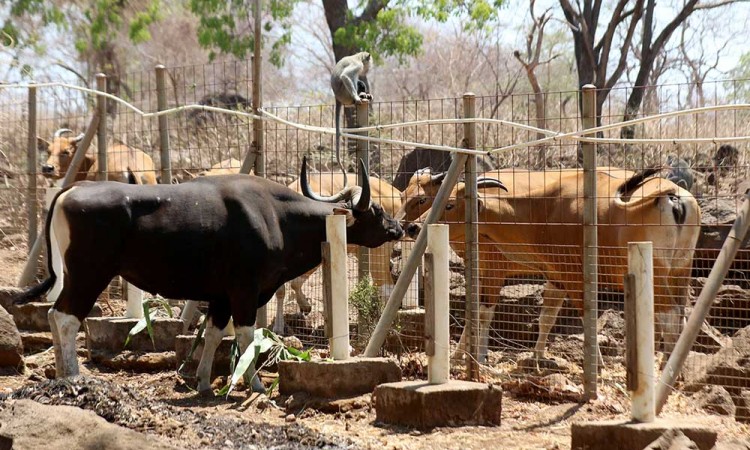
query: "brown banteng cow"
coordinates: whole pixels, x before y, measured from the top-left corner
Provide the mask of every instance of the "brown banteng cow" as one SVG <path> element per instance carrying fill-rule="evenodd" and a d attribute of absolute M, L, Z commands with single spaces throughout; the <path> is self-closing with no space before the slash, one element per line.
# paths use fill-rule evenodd
<path fill-rule="evenodd" d="M 230 159 L 223 160 L 215 164 L 209 169 L 199 173 L 197 176 L 210 176 L 232 174 L 239 174 L 242 162 L 238 160 L 233 158 L 228 158 Z"/>
<path fill-rule="evenodd" d="M 648 170 L 624 180 L 597 172 L 597 187 L 599 266 L 599 282 L 620 290 L 627 265 L 627 242 L 652 241 L 654 246 L 655 329 L 662 339 L 664 352 L 671 353 L 681 329 L 688 292 L 693 253 L 700 231 L 700 209 L 696 200 L 689 192 L 663 178 L 649 178 L 657 170 Z M 483 189 L 479 201 L 479 233 L 492 242 L 508 257 L 543 274 L 552 285 L 561 288 L 577 309 L 582 310 L 583 280 L 582 253 L 583 171 L 569 171 L 541 188 L 530 190 L 527 195 L 503 196 Z M 459 182 L 442 212 L 442 220 L 449 223 L 451 240 L 465 240 L 465 215 L 464 184 Z M 562 302 L 551 306 L 545 301 L 536 349 L 544 349 L 548 332 L 554 323 Z M 479 186 L 484 188 L 494 185 L 486 181 Z"/>
<path fill-rule="evenodd" d="M 122 144 L 113 144 L 107 148 L 107 171 L 109 180 L 132 184 L 156 184 L 156 174 L 153 161 L 149 155 L 138 149 Z M 54 133 L 52 142 L 37 137 L 38 149 L 49 152 L 48 159 L 41 167 L 41 174 L 51 179 L 59 179 L 64 177 L 67 172 L 78 145 L 83 138 L 84 134 L 74 137 L 67 137 L 63 135 L 71 134 L 72 130 L 63 128 L 58 130 Z M 96 180 L 97 166 L 97 156 L 95 151 L 89 151 L 82 162 L 79 172 L 76 176 L 75 181 L 90 180 Z"/>
<path fill-rule="evenodd" d="M 479 235 L 479 267 L 482 283 L 480 287 L 481 301 L 479 307 L 479 339 L 478 360 L 483 363 L 486 358 L 490 327 L 500 295 L 500 291 L 510 277 L 537 277 L 543 274 L 528 265 L 516 262 L 508 258 L 485 237 Z M 560 171 L 531 171 L 520 169 L 503 169 L 482 174 L 478 179 L 478 183 L 489 186 L 483 191 L 487 194 L 509 197 L 528 195 L 531 190 L 543 188 L 548 184 L 558 182 L 563 174 L 574 172 L 580 169 L 564 169 Z M 407 222 L 416 220 L 430 209 L 438 190 L 441 186 L 446 173 L 434 173 L 429 170 L 420 170 L 413 175 L 407 188 L 401 195 L 401 207 L 394 217 Z M 561 308 L 565 295 L 564 290 L 547 281 L 543 295 L 544 308 Z M 535 352 L 536 359 L 542 359 L 544 355 L 544 344 L 556 318 L 543 313 L 540 319 L 540 333 Z M 621 179 L 632 176 L 634 172 L 608 167 L 601 167 L 597 170 Z M 460 359 L 464 354 L 466 342 L 466 331 L 464 329 L 453 359 Z M 464 257 L 464 241 L 450 243 L 459 256 Z M 495 187 L 493 181 L 500 176 L 507 192 Z"/>

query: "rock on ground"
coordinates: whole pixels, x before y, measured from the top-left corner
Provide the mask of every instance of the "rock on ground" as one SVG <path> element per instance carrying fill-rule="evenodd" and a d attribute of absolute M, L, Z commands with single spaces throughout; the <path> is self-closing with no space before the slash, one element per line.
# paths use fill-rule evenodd
<path fill-rule="evenodd" d="M 734 416 L 737 409 L 729 392 L 721 386 L 707 386 L 693 396 L 693 400 L 698 407 L 709 413 L 721 415 Z"/>
<path fill-rule="evenodd" d="M 0 306 L 0 368 L 23 368 L 23 346 L 20 334 L 12 317 L 4 308 Z"/>
<path fill-rule="evenodd" d="M 55 406 L 45 405 L 29 400 L 18 400 L 6 407 L 0 414 L 0 443 L 11 441 L 11 445 L 14 450 L 53 449 L 77 449 L 139 450 L 145 448 L 156 450 L 177 448 L 160 441 L 155 437 L 147 435 L 112 424 L 92 412 L 69 406 Z"/>

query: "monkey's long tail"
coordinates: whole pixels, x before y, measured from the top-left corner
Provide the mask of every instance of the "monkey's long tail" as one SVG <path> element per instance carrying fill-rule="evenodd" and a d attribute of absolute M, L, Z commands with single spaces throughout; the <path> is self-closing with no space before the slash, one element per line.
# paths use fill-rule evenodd
<path fill-rule="evenodd" d="M 340 144 L 341 136 L 340 125 L 340 121 L 342 117 L 342 111 L 343 107 L 342 103 L 336 100 L 335 114 L 336 138 L 335 149 L 336 147 L 336 160 L 344 178 L 343 183 L 343 188 L 346 189 L 348 185 L 348 180 L 347 173 L 341 161 L 340 154 Z"/>

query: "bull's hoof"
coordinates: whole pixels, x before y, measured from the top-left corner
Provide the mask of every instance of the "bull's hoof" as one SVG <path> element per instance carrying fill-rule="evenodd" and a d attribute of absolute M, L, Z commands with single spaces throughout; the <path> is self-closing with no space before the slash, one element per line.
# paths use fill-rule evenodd
<path fill-rule="evenodd" d="M 211 398 L 215 396 L 213 389 L 210 387 L 206 388 L 202 388 L 198 387 L 198 393 L 200 397 L 209 398 Z"/>

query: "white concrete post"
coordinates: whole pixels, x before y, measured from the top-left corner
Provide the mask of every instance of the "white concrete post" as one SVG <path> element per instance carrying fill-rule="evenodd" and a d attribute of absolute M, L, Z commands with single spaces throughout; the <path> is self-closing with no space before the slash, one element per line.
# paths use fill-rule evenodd
<path fill-rule="evenodd" d="M 330 244 L 331 288 L 332 297 L 331 302 L 332 334 L 330 341 L 331 357 L 335 360 L 345 360 L 349 358 L 349 345 L 350 341 L 349 330 L 348 297 L 347 257 L 346 228 L 346 215 L 331 215 L 326 217 L 326 230 L 327 240 Z"/>
<path fill-rule="evenodd" d="M 653 422 L 655 418 L 655 385 L 654 362 L 654 294 L 653 267 L 653 251 L 651 242 L 629 242 L 628 247 L 628 272 L 634 275 L 634 286 L 636 329 L 636 338 L 634 344 L 637 349 L 636 365 L 637 379 L 637 384 L 631 394 L 631 410 L 632 419 L 641 422 Z"/>
<path fill-rule="evenodd" d="M 427 227 L 428 234 L 427 238 L 429 251 L 433 256 L 433 264 L 434 272 L 430 278 L 434 301 L 432 309 L 434 316 L 434 356 L 428 356 L 428 380 L 430 384 L 441 384 L 449 381 L 450 373 L 449 313 L 449 257 L 448 224 L 432 224 Z"/>
<path fill-rule="evenodd" d="M 419 300 L 419 292 L 418 288 L 419 286 L 417 274 L 415 273 L 410 282 L 402 301 L 402 308 L 407 309 L 416 309 L 419 305 L 418 298 Z M 414 245 L 414 241 L 401 241 L 401 247 L 402 251 L 401 255 L 402 267 L 409 258 L 412 252 Z"/>
<path fill-rule="evenodd" d="M 126 318 L 140 319 L 144 317 L 142 302 L 143 304 L 143 291 L 139 289 L 130 283 L 127 283 L 127 295 Z"/>

